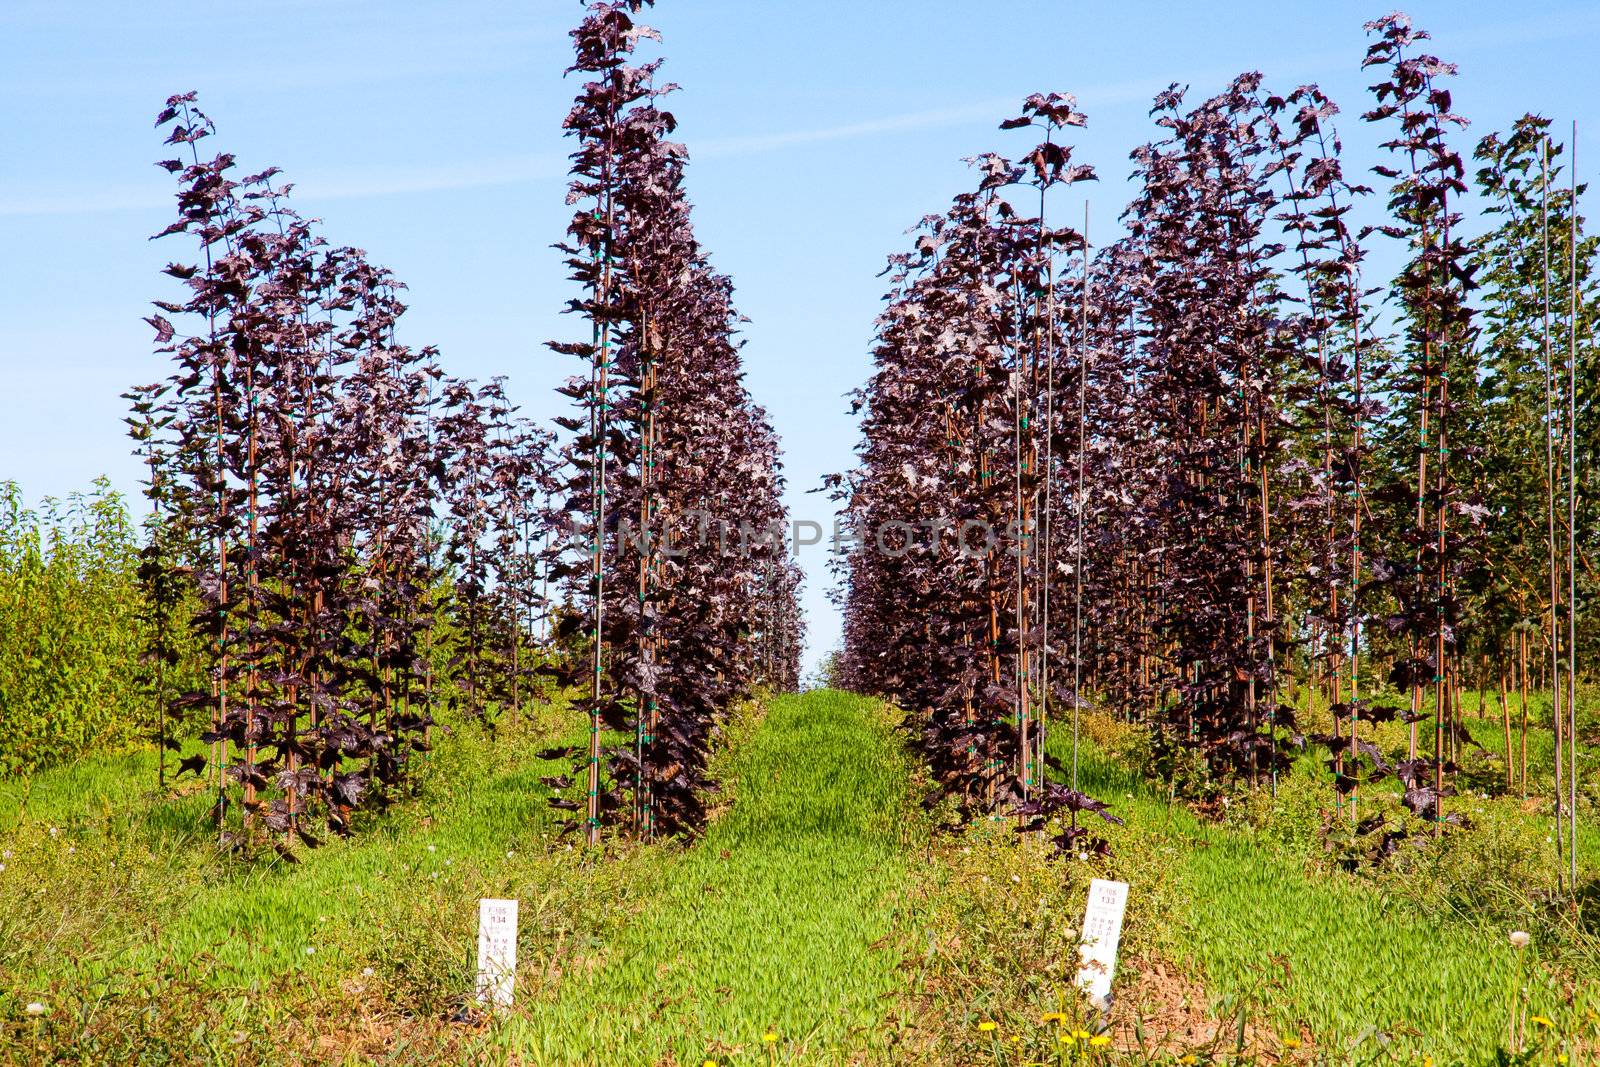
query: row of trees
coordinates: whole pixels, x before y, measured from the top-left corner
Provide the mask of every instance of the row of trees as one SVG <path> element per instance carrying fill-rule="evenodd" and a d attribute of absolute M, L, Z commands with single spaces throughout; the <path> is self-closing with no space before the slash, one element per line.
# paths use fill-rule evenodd
<path fill-rule="evenodd" d="M 171 98 L 156 120 L 181 155 L 159 164 L 178 181 L 179 218 L 157 237 L 189 237 L 193 258 L 165 268 L 184 288 L 183 299 L 159 301 L 149 321 L 174 368 L 167 380 L 132 390 L 131 431 L 148 466 L 147 490 L 154 517 L 140 570 L 151 627 L 163 764 L 185 716 L 203 714 L 210 755 L 186 758 L 180 771 L 210 771 L 217 794 L 214 815 L 226 841 L 241 841 L 230 826 L 314 839 L 318 822 L 344 832 L 356 807 L 384 801 L 403 785 L 415 754 L 427 750 L 436 707 L 448 696 L 479 716 L 493 703 L 518 703 L 527 686 L 531 617 L 543 612 L 529 539 L 555 480 L 550 435 L 516 418 L 499 380 L 480 387 L 445 375 L 433 349 L 415 350 L 397 341 L 402 285 L 357 248 L 331 246 L 291 206 L 275 169 L 237 178 L 232 154 L 202 155 L 200 147 L 216 130 L 191 93 Z M 206 686 L 174 693 L 163 670 L 177 672 L 186 629 L 201 635 Z"/>
<path fill-rule="evenodd" d="M 587 805 L 565 797 L 573 778 L 547 777 L 558 807 L 582 812 L 591 844 L 607 823 L 624 823 L 640 837 L 692 832 L 703 822 L 707 751 L 720 714 L 757 687 L 797 688 L 801 639 L 797 569 L 788 555 L 777 438 L 743 386 L 731 282 L 712 268 L 693 235 L 673 117 L 658 106 L 657 63 L 630 64 L 636 42 L 656 34 L 632 21 L 638 2 L 595 5 L 573 35 L 584 84 L 565 127 L 578 141 L 569 200 L 577 208 L 562 249 L 582 293 L 568 308 L 589 321 L 590 338 L 551 346 L 584 361 L 586 371 L 560 388 L 579 410 L 549 432 L 518 417 L 499 379 L 482 386 L 447 376 L 433 348 L 413 349 L 398 340 L 402 285 L 357 248 L 330 246 L 292 206 L 275 169 L 236 178 L 234 156 L 199 151 L 216 130 L 191 93 L 171 98 L 157 120 L 182 155 L 160 164 L 178 180 L 179 218 L 157 237 L 188 236 L 194 261 L 167 266 L 186 291 L 148 320 L 175 370 L 165 381 L 132 390 L 131 431 L 147 464 L 153 522 L 140 564 L 164 778 L 186 715 L 201 713 L 211 754 L 185 758 L 179 773 L 211 771 L 224 841 L 245 844 L 264 827 L 282 852 L 293 833 L 313 844 L 318 822 L 346 831 L 353 811 L 401 790 L 444 705 L 472 717 L 521 704 L 551 683 L 580 689 L 591 735 L 578 767 Z M 197 634 L 206 685 L 180 685 Z"/>
<path fill-rule="evenodd" d="M 596 3 L 573 33 L 576 72 L 587 78 L 564 125 L 576 142 L 569 197 L 575 211 L 562 250 L 581 293 L 568 307 L 588 322 L 588 338 L 551 347 L 582 361 L 584 370 L 563 388 L 579 412 L 563 419 L 560 535 L 587 550 L 557 565 L 572 611 L 560 630 L 588 641 L 587 668 L 567 675 L 586 687 L 591 740 L 576 771 L 588 788 L 582 819 L 591 843 L 607 823 L 623 823 L 641 837 L 696 829 L 703 821 L 708 743 L 720 713 L 758 685 L 786 691 L 798 687 L 801 628 L 797 597 L 800 572 L 788 556 L 778 444 L 764 412 L 744 389 L 731 280 L 714 270 L 695 237 L 684 182 L 685 148 L 669 139 L 677 124 L 660 102 L 676 86 L 657 82 L 660 61 L 634 62 L 636 45 L 659 35 L 634 20 L 645 2 Z"/>
<path fill-rule="evenodd" d="M 1138 193 L 1122 216 L 1124 235 L 1100 248 L 1047 214 L 1056 187 L 1095 177 L 1064 142 L 1085 120 L 1068 95 L 1036 95 L 1004 127 L 1043 134 L 1016 162 L 991 153 L 977 158 L 978 187 L 923 223 L 914 251 L 895 257 L 869 385 L 860 465 L 840 487 L 863 546 L 848 559 L 843 671 L 853 686 L 895 696 L 917 715 L 921 743 L 941 783 L 971 811 L 1020 806 L 1034 824 L 1051 810 L 1095 808 L 1065 766 L 1061 785 L 1047 781 L 1042 733 L 1053 713 L 1095 700 L 1156 726 L 1156 753 L 1169 773 L 1199 758 L 1209 778 L 1271 785 L 1311 730 L 1301 706 L 1332 709 L 1318 724 L 1352 820 L 1362 784 L 1398 777 L 1409 809 L 1437 827 L 1458 817 L 1443 808 L 1466 735 L 1461 694 L 1539 656 L 1564 690 L 1550 721 L 1565 753 L 1560 811 L 1574 808 L 1575 670 L 1600 637 L 1572 608 L 1595 583 L 1597 407 L 1592 238 L 1585 238 L 1545 120 L 1531 116 L 1478 144 L 1480 206 L 1489 226 L 1468 227 L 1472 196 L 1446 82 L 1455 68 L 1419 50 L 1426 36 L 1398 14 L 1370 24 L 1375 105 L 1362 117 L 1384 136 L 1388 212 L 1373 219 L 1372 191 L 1344 173 L 1334 103 L 1313 85 L 1275 95 L 1251 72 L 1196 106 L 1177 85 L 1157 96 L 1152 112 L 1162 135 L 1132 153 Z M 1386 291 L 1363 278 L 1367 249 L 1379 238 L 1396 241 L 1406 265 Z M 1410 723 L 1403 757 L 1374 744 L 1377 723 Z M 1390 848 L 1398 832 L 1378 819 L 1361 824 Z"/>

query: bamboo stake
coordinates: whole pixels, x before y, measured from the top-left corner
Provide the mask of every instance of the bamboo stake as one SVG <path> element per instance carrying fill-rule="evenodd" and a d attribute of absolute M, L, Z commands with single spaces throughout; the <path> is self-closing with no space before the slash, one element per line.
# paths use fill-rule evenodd
<path fill-rule="evenodd" d="M 1356 758 L 1359 733 L 1359 647 L 1361 631 L 1361 618 L 1357 593 L 1360 584 L 1362 515 L 1365 502 L 1362 494 L 1361 469 L 1364 388 L 1359 297 L 1359 283 L 1346 288 L 1350 299 L 1354 348 L 1353 365 L 1356 408 L 1353 431 L 1353 459 L 1351 561 L 1349 609 L 1351 616 L 1350 655 L 1350 744 L 1353 763 Z M 1349 812 L 1352 825 L 1356 824 L 1358 784 L 1353 784 L 1349 796 Z"/>
<path fill-rule="evenodd" d="M 1446 593 L 1446 528 L 1448 480 L 1448 403 L 1449 390 L 1447 337 L 1441 336 L 1439 347 L 1440 358 L 1438 422 L 1436 430 L 1437 469 L 1435 473 L 1436 508 L 1435 670 L 1434 682 L 1435 698 L 1435 810 L 1434 829 L 1436 835 L 1443 832 L 1443 771 L 1445 760 L 1445 724 L 1450 711 L 1449 670 L 1446 665 L 1444 601 Z M 1448 222 L 1443 233 L 1445 247 L 1450 243 Z"/>
<path fill-rule="evenodd" d="M 1548 207 L 1549 202 L 1548 179 L 1549 137 L 1545 136 L 1541 146 L 1541 170 L 1543 265 L 1543 340 L 1545 371 L 1545 421 L 1547 513 L 1548 524 L 1547 535 L 1549 581 L 1548 642 L 1554 742 L 1555 826 L 1556 834 L 1558 891 L 1564 885 L 1564 870 L 1561 861 L 1564 847 L 1562 786 L 1564 753 L 1562 746 L 1563 730 L 1559 673 L 1559 638 L 1557 616 L 1559 579 L 1555 506 L 1556 465 L 1553 436 L 1556 432 L 1554 400 L 1554 376 L 1550 316 L 1550 265 Z"/>
<path fill-rule="evenodd" d="M 1082 284 L 1080 295 L 1080 316 L 1078 378 L 1078 425 L 1075 518 L 1076 535 L 1074 572 L 1075 586 L 1073 718 L 1072 749 L 1072 790 L 1079 790 L 1079 746 L 1081 699 L 1082 607 L 1084 546 L 1085 486 L 1086 384 L 1090 348 L 1087 333 L 1087 316 L 1090 282 L 1089 206 L 1086 200 L 1084 210 Z M 1074 808 L 1071 825 L 1077 826 L 1076 812 Z"/>
<path fill-rule="evenodd" d="M 1028 760 L 1030 707 L 1028 685 L 1029 669 L 1026 633 L 1027 628 L 1028 520 L 1023 483 L 1027 463 L 1024 452 L 1024 435 L 1028 422 L 1025 394 L 1028 381 L 1027 354 L 1018 343 L 1014 360 L 1015 390 L 1013 401 L 1013 519 L 1018 540 L 1016 548 L 1016 586 L 1014 613 L 1017 645 L 1014 664 L 1017 705 L 1017 734 L 1016 773 L 1025 797 L 1028 793 Z M 1019 274 L 1015 288 L 1018 315 L 1022 315 L 1021 282 Z"/>
<path fill-rule="evenodd" d="M 594 605 L 593 655 L 591 681 L 590 731 L 588 761 L 586 841 L 591 846 L 598 844 L 600 824 L 600 703 L 603 686 L 604 556 L 604 528 L 606 516 L 606 435 L 608 427 L 608 399 L 607 395 L 610 343 L 610 325 L 597 315 L 594 326 L 597 344 L 594 372 L 595 391 L 591 411 L 591 425 L 594 436 L 595 470 L 592 476 L 593 542 L 592 582 Z M 603 307 L 609 299 L 611 262 L 609 243 L 613 218 L 608 191 L 606 213 L 606 239 L 597 303 Z M 596 256 L 602 255 L 601 248 L 596 248 Z"/>
<path fill-rule="evenodd" d="M 1572 147 L 1568 165 L 1571 185 L 1569 210 L 1570 232 L 1568 372 L 1566 429 L 1568 456 L 1567 504 L 1568 650 L 1567 678 L 1568 802 L 1568 884 L 1576 902 L 1577 884 L 1577 846 L 1576 637 L 1576 547 L 1575 496 L 1576 474 L 1575 458 L 1577 429 L 1575 420 L 1577 300 L 1579 281 L 1577 274 L 1578 194 L 1576 155 L 1577 122 L 1572 122 Z"/>
<path fill-rule="evenodd" d="M 1044 458 L 1044 500 L 1041 524 L 1041 629 L 1039 735 L 1037 742 L 1039 776 L 1042 784 L 1045 776 L 1043 761 L 1045 739 L 1044 734 L 1050 711 L 1050 595 L 1053 541 L 1052 537 L 1054 462 L 1054 345 L 1056 322 L 1054 254 L 1046 252 L 1046 277 L 1045 351 L 1046 361 L 1046 416 Z M 1045 191 L 1041 185 L 1040 227 L 1043 246 Z"/>
<path fill-rule="evenodd" d="M 1503 653 L 1498 662 L 1499 674 L 1498 698 L 1502 713 L 1506 770 L 1506 788 L 1508 795 L 1514 788 L 1514 766 L 1512 754 L 1511 716 L 1507 693 L 1507 668 Z"/>
<path fill-rule="evenodd" d="M 248 614 L 247 619 L 247 647 L 251 662 L 247 676 L 245 734 L 245 773 L 243 789 L 244 821 L 252 824 L 256 793 L 254 780 L 257 751 L 255 740 L 255 710 L 259 700 L 259 649 L 255 630 L 259 609 L 259 575 L 257 557 L 259 517 L 257 457 L 258 435 L 254 365 L 254 352 L 245 368 L 245 378 L 248 436 L 247 452 L 248 502 L 248 537 L 246 557 Z"/>
<path fill-rule="evenodd" d="M 1527 653 L 1527 631 L 1519 629 L 1519 680 L 1521 723 L 1521 743 L 1519 781 L 1521 798 L 1526 801 L 1528 787 L 1527 764 L 1527 747 L 1529 720 Z"/>

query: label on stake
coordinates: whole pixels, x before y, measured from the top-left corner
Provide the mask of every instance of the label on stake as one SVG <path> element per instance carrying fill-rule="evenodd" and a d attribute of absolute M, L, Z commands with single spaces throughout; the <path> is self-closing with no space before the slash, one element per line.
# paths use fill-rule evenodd
<path fill-rule="evenodd" d="M 480 900 L 478 950 L 477 1001 L 493 1008 L 509 1007 L 513 1004 L 518 920 L 518 900 L 485 898 Z"/>
<path fill-rule="evenodd" d="M 1111 1001 L 1111 992 L 1129 886 L 1125 882 L 1093 879 L 1090 885 L 1079 950 L 1080 966 L 1075 983 L 1087 993 L 1098 1008 L 1108 1011 Z"/>

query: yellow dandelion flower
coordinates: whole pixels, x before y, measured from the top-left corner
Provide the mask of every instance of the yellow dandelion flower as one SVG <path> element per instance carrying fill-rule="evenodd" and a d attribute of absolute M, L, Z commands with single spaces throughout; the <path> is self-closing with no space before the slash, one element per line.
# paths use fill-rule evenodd
<path fill-rule="evenodd" d="M 1104 1035 L 1098 1035 L 1090 1039 L 1090 1046 L 1098 1048 L 1108 1046 L 1111 1042 L 1110 1036 Z"/>
<path fill-rule="evenodd" d="M 703 1064 L 703 1067 L 718 1067 L 717 1061 L 710 1059 L 706 1059 Z"/>
<path fill-rule="evenodd" d="M 1064 1032 L 1058 1035 L 1058 1041 L 1063 1044 L 1070 1043 L 1074 1040 L 1071 1034 Z"/>
<path fill-rule="evenodd" d="M 1290 1036 L 1283 1039 L 1283 1046 L 1287 1049 L 1297 1049 L 1301 1047 L 1301 1042 L 1298 1038 Z"/>
<path fill-rule="evenodd" d="M 1431 1056 L 1425 1055 L 1423 1059 L 1423 1067 L 1433 1067 L 1433 1062 Z"/>
<path fill-rule="evenodd" d="M 1014 1034 L 1010 1040 L 1014 1044 L 1020 1044 L 1021 1038 L 1019 1034 Z"/>
<path fill-rule="evenodd" d="M 1056 1012 L 1043 1014 L 1041 1021 L 1043 1023 L 1048 1023 L 1053 1022 L 1060 1023 L 1064 1023 L 1067 1017 L 1064 1013 Z"/>
<path fill-rule="evenodd" d="M 1568 1057 L 1565 1053 L 1559 1053 L 1556 1058 L 1557 1063 L 1561 1065 L 1565 1065 L 1569 1062 Z"/>
<path fill-rule="evenodd" d="M 1081 1040 L 1087 1040 L 1092 1036 L 1086 1031 L 1081 1029 L 1073 1031 L 1072 1036 L 1074 1039 Z"/>
<path fill-rule="evenodd" d="M 1533 1015 L 1530 1021 L 1542 1027 L 1551 1028 L 1555 1025 L 1550 1019 L 1540 1015 Z"/>
<path fill-rule="evenodd" d="M 1187 1067 L 1191 1067 L 1198 1062 L 1197 1057 L 1192 1054 L 1186 1054 L 1181 1057 L 1179 1062 Z"/>
<path fill-rule="evenodd" d="M 990 1020 L 986 1020 L 978 1023 L 978 1030 L 985 1032 L 990 1032 L 997 1029 L 997 1023 Z"/>
<path fill-rule="evenodd" d="M 764 1033 L 762 1038 L 763 1042 L 770 1044 L 777 1042 L 779 1038 L 778 1034 L 769 1030 L 768 1032 Z"/>

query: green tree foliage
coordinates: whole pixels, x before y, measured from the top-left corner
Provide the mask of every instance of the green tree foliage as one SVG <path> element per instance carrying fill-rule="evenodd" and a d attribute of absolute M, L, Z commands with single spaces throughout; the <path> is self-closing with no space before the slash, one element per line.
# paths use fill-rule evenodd
<path fill-rule="evenodd" d="M 1577 341 L 1578 579 L 1580 602 L 1593 599 L 1598 530 L 1595 520 L 1600 491 L 1596 452 L 1600 447 L 1600 408 L 1596 394 L 1600 366 L 1593 344 L 1594 324 L 1600 317 L 1600 281 L 1595 270 L 1600 238 L 1584 234 L 1581 215 L 1578 220 L 1576 324 L 1572 324 L 1572 192 L 1561 160 L 1565 149 L 1552 137 L 1542 174 L 1540 150 L 1552 124 L 1530 113 L 1517 120 L 1508 132 L 1485 135 L 1477 147 L 1477 185 L 1497 223 L 1474 243 L 1484 316 L 1478 396 L 1472 438 L 1480 447 L 1474 479 L 1488 511 L 1488 582 L 1479 592 L 1480 647 L 1490 657 L 1509 647 L 1514 627 L 1521 626 L 1546 650 L 1542 618 L 1549 612 L 1550 590 L 1546 547 L 1550 475 L 1546 463 L 1546 433 L 1555 437 L 1558 541 L 1566 540 L 1564 414 L 1570 338 Z M 1591 663 L 1597 636 L 1593 619 L 1580 614 L 1579 642 L 1588 647 L 1580 659 Z M 1546 412 L 1547 360 L 1553 373 L 1554 414 Z"/>
<path fill-rule="evenodd" d="M 87 491 L 59 500 L 46 498 L 37 510 L 26 507 L 19 484 L 0 481 L 0 655 L 0 777 L 27 773 L 72 759 L 92 749 L 120 749 L 143 743 L 156 729 L 154 662 L 147 655 L 162 620 L 147 610 L 139 576 L 141 539 L 123 498 L 102 477 Z M 169 678 L 187 670 L 189 638 L 184 626 L 168 624 L 162 646 L 170 650 Z"/>

